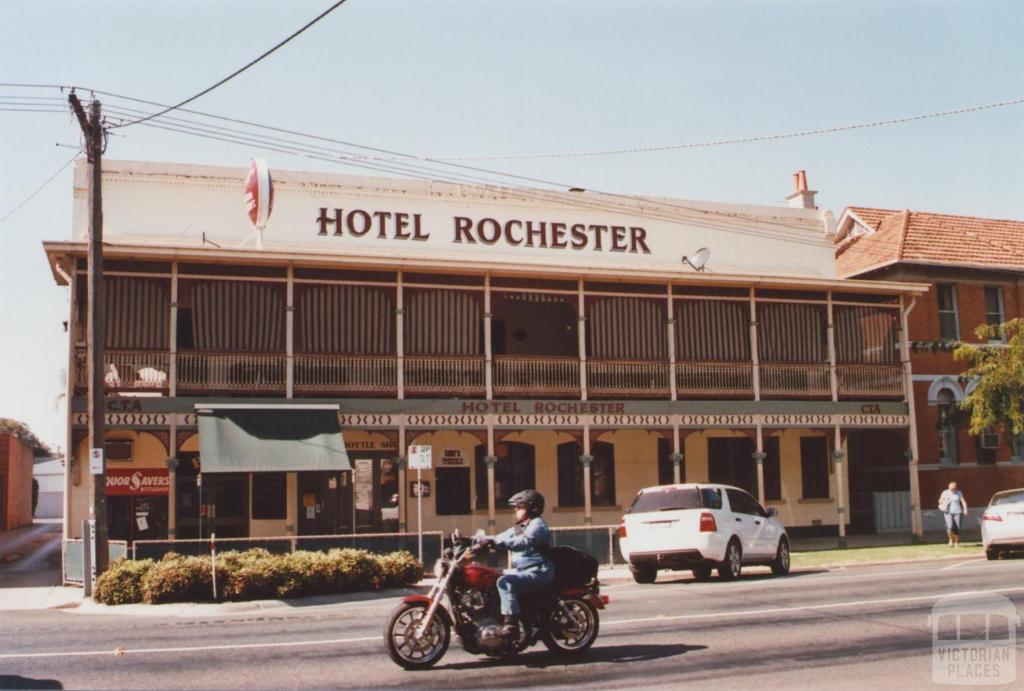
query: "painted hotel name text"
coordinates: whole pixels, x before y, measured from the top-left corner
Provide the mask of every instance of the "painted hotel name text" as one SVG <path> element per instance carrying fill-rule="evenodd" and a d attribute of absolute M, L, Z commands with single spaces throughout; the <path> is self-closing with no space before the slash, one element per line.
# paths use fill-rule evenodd
<path fill-rule="evenodd" d="M 513 219 L 502 221 L 492 218 L 475 219 L 454 215 L 452 229 L 452 244 L 521 246 L 535 248 L 584 250 L 650 254 L 645 231 L 644 227 L 570 223 Z M 423 229 L 422 214 L 386 211 L 375 211 L 320 207 L 318 236 L 369 236 L 381 239 L 424 241 L 430 240 L 430 232 Z"/>

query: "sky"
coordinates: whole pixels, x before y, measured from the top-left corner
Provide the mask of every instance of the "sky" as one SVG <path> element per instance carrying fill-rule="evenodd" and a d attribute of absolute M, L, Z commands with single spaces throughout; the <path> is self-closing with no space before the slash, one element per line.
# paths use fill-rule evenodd
<path fill-rule="evenodd" d="M 267 59 L 186 107 L 190 109 L 421 156 L 502 156 L 639 149 L 763 136 L 879 121 L 1024 98 L 1024 5 L 1013 2 L 919 0 L 799 1 L 540 0 L 350 0 Z M 479 160 L 472 165 L 609 192 L 781 206 L 792 189 L 791 175 L 804 168 L 819 205 L 838 214 L 849 204 L 1024 220 L 1024 108 L 1023 104 L 907 123 L 771 141 L 611 155 Z M 137 0 L 5 0 L 0 3 L 0 82 L 82 87 L 165 104 L 179 103 L 237 70 L 325 10 L 334 0 Z M 82 137 L 71 113 L 13 113 L 26 97 L 63 97 L 59 89 L 0 87 L 0 416 L 23 421 L 50 446 L 65 446 L 64 371 L 67 361 L 68 290 L 54 284 L 41 242 L 70 238 L 73 177 L 70 165 L 39 190 L 74 155 Z M 106 158 L 246 166 L 252 156 L 264 156 L 275 169 L 362 173 L 345 165 L 176 133 L 139 124 L 112 132 Z"/>

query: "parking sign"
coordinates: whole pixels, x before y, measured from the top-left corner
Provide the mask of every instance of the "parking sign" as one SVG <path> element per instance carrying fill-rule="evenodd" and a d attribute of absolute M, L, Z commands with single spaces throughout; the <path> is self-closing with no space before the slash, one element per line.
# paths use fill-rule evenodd
<path fill-rule="evenodd" d="M 430 470 L 432 467 L 432 450 L 430 445 L 410 445 L 408 449 L 408 459 L 409 469 L 414 470 Z"/>

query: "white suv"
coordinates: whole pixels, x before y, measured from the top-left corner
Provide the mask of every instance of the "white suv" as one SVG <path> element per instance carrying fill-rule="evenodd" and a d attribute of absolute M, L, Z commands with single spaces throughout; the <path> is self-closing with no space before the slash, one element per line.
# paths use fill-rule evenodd
<path fill-rule="evenodd" d="M 790 566 L 790 544 L 783 525 L 775 516 L 774 508 L 766 511 L 747 491 L 726 485 L 692 483 L 650 487 L 640 491 L 624 517 L 619 529 L 620 548 L 637 583 L 652 583 L 659 569 L 691 569 L 698 580 L 707 580 L 715 567 L 723 579 L 737 579 L 743 565 L 769 565 L 775 575 L 788 573 Z"/>

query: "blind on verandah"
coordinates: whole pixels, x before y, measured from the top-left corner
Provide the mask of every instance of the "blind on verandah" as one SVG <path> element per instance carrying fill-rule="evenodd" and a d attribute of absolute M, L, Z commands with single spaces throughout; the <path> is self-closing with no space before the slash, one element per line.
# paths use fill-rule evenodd
<path fill-rule="evenodd" d="M 106 311 L 105 345 L 112 349 L 165 350 L 169 347 L 169 280 L 160 278 L 149 278 L 110 276 L 105 279 Z"/>
<path fill-rule="evenodd" d="M 336 285 L 298 285 L 296 289 L 296 351 L 305 353 L 388 354 L 394 352 L 394 302 L 392 291 L 370 286 Z"/>
<path fill-rule="evenodd" d="M 676 322 L 677 359 L 683 361 L 750 362 L 749 303 L 732 302 L 713 300 L 676 300 L 674 305 Z"/>
<path fill-rule="evenodd" d="M 667 360 L 666 324 L 664 302 L 650 299 L 626 297 L 597 297 L 587 302 L 587 333 L 590 356 L 596 358 L 650 360 Z"/>
<path fill-rule="evenodd" d="M 898 338 L 898 315 L 896 310 L 865 306 L 852 306 L 836 305 L 833 310 L 837 362 L 843 364 L 869 363 L 876 364 L 893 364 L 898 362 L 897 344 Z"/>
<path fill-rule="evenodd" d="M 797 303 L 759 303 L 757 308 L 758 320 L 758 346 L 761 361 L 783 363 L 818 363 L 827 361 L 828 355 L 825 306 Z"/>
<path fill-rule="evenodd" d="M 459 355 L 466 356 L 482 354 L 482 294 L 468 291 L 429 289 L 408 289 L 405 294 L 404 344 L 406 355 Z"/>
<path fill-rule="evenodd" d="M 282 352 L 284 348 L 285 295 L 283 285 L 236 281 L 199 281 L 194 284 L 192 307 L 195 346 L 197 350 L 223 352 Z"/>

